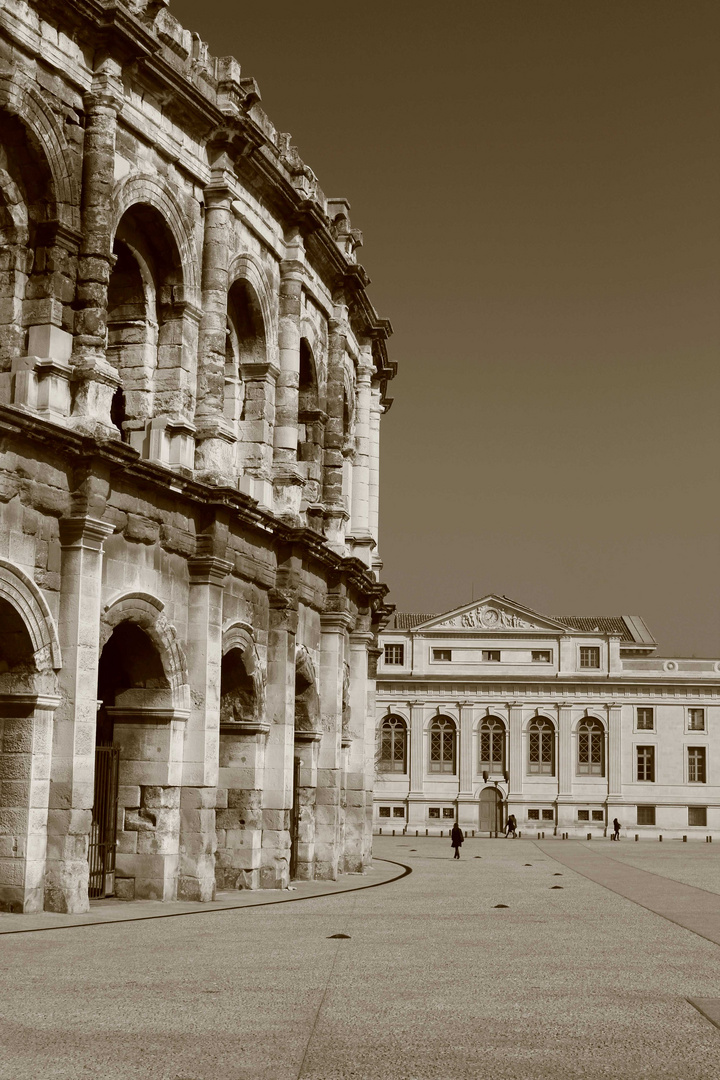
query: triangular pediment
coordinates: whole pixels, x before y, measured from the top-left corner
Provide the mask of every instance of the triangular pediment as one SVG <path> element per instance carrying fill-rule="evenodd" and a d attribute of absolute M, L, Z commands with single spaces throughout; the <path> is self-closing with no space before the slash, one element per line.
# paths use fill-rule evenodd
<path fill-rule="evenodd" d="M 457 609 L 434 617 L 415 627 L 416 631 L 448 629 L 469 631 L 476 630 L 485 632 L 552 631 L 567 633 L 567 626 L 550 617 L 542 615 L 506 598 L 490 594 L 482 599 L 473 601 Z"/>

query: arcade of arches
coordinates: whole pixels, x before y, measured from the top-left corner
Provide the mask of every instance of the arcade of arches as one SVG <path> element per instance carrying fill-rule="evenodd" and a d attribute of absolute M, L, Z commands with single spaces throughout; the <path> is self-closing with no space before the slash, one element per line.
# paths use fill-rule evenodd
<path fill-rule="evenodd" d="M 258 93 L 233 58 L 217 58 L 160 3 L 118 0 L 128 16 L 109 21 L 102 0 L 51 6 L 30 0 L 0 13 L 0 505 L 0 910 L 84 911 L 93 897 L 211 900 L 218 890 L 286 887 L 291 877 L 332 879 L 342 872 L 363 872 L 371 860 L 374 681 L 379 627 L 387 616 L 378 549 L 379 429 L 395 367 L 387 357 L 390 322 L 379 317 L 366 293 L 367 276 L 355 259 L 361 233 L 350 225 L 347 200 L 327 198 L 287 137 L 253 109 Z M 153 66 L 140 73 L 135 58 L 152 40 Z M 128 39 L 142 25 L 137 50 Z"/>

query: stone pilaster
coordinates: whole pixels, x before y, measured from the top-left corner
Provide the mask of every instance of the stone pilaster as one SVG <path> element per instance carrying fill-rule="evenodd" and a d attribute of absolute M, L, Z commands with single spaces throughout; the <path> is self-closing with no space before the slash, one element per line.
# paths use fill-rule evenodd
<path fill-rule="evenodd" d="M 379 540 L 379 493 L 380 471 L 380 421 L 383 409 L 381 402 L 381 392 L 379 387 L 373 387 L 371 391 L 369 466 L 368 522 L 370 534 L 375 539 L 376 546 L 373 556 L 373 566 L 379 570 L 382 566 L 377 547 Z"/>
<path fill-rule="evenodd" d="M 352 620 L 346 610 L 325 612 L 321 615 L 320 700 L 323 734 L 319 749 L 315 857 L 315 878 L 335 880 L 339 869 L 340 801 L 342 782 L 342 736 L 345 639 Z M 356 778 L 348 777 L 348 785 L 362 782 L 362 769 Z"/>
<path fill-rule="evenodd" d="M 226 153 L 221 153 L 214 163 L 211 180 L 205 189 L 205 223 L 202 272 L 202 313 L 200 326 L 197 400 L 195 417 L 196 431 L 195 468 L 200 477 L 208 482 L 235 485 L 235 452 L 236 432 L 224 416 L 225 374 L 229 246 L 234 220 L 231 208 L 233 175 L 231 162 Z"/>
<path fill-rule="evenodd" d="M 324 462 L 323 469 L 324 533 L 329 544 L 342 553 L 345 549 L 345 527 L 349 517 L 344 481 L 345 467 L 344 451 L 345 447 L 344 419 L 345 415 L 345 362 L 348 336 L 350 332 L 346 303 L 336 303 L 333 316 L 329 321 L 328 367 L 327 386 L 327 420 L 325 428 Z"/>
<path fill-rule="evenodd" d="M 215 792 L 218 782 L 220 701 L 224 583 L 232 568 L 232 563 L 213 554 L 202 552 L 202 544 L 200 550 L 188 563 L 190 575 L 187 652 L 190 684 L 194 690 L 184 746 L 180 811 L 180 853 L 178 887 L 178 899 L 212 901 L 215 891 L 215 873 L 214 856 L 216 845 L 215 816 Z"/>
<path fill-rule="evenodd" d="M 474 828 L 477 820 L 477 805 L 473 797 L 473 781 L 474 769 L 473 746 L 474 709 L 471 702 L 465 701 L 457 702 L 459 722 L 459 775 L 458 820 L 462 829 Z"/>
<path fill-rule="evenodd" d="M 344 872 L 359 873 L 365 868 L 364 841 L 367 806 L 372 803 L 374 777 L 375 718 L 368 708 L 368 649 L 374 640 L 371 632 L 356 632 L 350 634 L 349 651 L 351 710 L 347 734 L 349 741 L 347 749 L 346 799 L 344 854 Z"/>
<path fill-rule="evenodd" d="M 89 516 L 62 519 L 60 524 L 62 553 L 60 605 L 58 624 L 63 661 L 59 679 L 62 700 L 55 717 L 48 809 L 45 906 L 48 910 L 77 913 L 88 910 L 88 845 L 94 796 L 93 784 L 96 731 L 102 561 L 104 540 L 113 530 L 113 526 Z"/>
<path fill-rule="evenodd" d="M 608 722 L 607 763 L 608 785 L 608 804 L 623 804 L 622 783 L 622 705 L 611 703 L 606 706 Z"/>
<path fill-rule="evenodd" d="M 409 751 L 410 775 L 410 786 L 408 800 L 408 825 L 416 828 L 425 827 L 425 803 L 424 786 L 425 764 L 424 728 L 425 716 L 425 703 L 420 700 L 412 700 L 407 703 L 410 714 Z"/>
<path fill-rule="evenodd" d="M 291 589 L 277 588 L 271 591 L 269 601 L 267 713 L 271 725 L 267 738 L 265 757 L 265 782 L 263 792 L 263 824 L 260 877 L 260 886 L 264 888 L 283 888 L 288 886 L 291 839 L 290 824 L 293 790 L 295 679 L 295 642 L 298 620 L 297 598 Z"/>
<path fill-rule="evenodd" d="M 371 417 L 371 380 L 374 369 L 371 344 L 361 347 L 357 371 L 355 444 L 355 455 L 353 470 L 351 516 L 349 527 L 351 553 L 370 567 L 372 563 L 372 555 L 376 542 L 370 529 L 370 503 Z"/>
<path fill-rule="evenodd" d="M 523 752 L 523 703 L 512 702 L 507 704 L 509 719 L 509 786 L 508 801 L 516 797 L 522 797 L 524 786 L 525 764 Z"/>
<path fill-rule="evenodd" d="M 558 751 L 558 794 L 557 798 L 558 808 L 557 826 L 560 830 L 574 827 L 573 790 L 573 780 L 575 769 L 573 750 L 572 725 L 572 704 L 564 702 L 557 707 Z"/>
<path fill-rule="evenodd" d="M 302 239 L 298 233 L 287 246 L 287 257 L 281 264 L 278 337 L 280 370 L 277 380 L 274 437 L 274 494 L 276 513 L 294 520 L 298 519 L 304 481 L 297 463 L 299 385 L 302 291 L 305 274 L 304 247 Z"/>
<path fill-rule="evenodd" d="M 73 353 L 75 389 L 71 425 L 82 432 L 116 438 L 121 437 L 109 418 L 112 396 L 120 381 L 118 373 L 106 360 L 107 310 L 108 283 L 113 262 L 113 201 L 115 140 L 118 114 L 124 99 L 121 65 L 107 56 L 94 74 L 91 89 L 84 97 L 85 121 L 81 202 L 82 236 L 77 272 L 75 330 Z"/>

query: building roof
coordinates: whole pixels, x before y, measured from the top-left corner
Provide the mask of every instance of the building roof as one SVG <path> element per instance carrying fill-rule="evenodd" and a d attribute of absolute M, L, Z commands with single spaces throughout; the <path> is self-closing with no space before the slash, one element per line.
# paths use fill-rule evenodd
<path fill-rule="evenodd" d="M 650 634 L 643 620 L 638 616 L 554 616 L 554 620 L 570 628 L 583 632 L 598 632 L 602 634 L 618 634 L 623 642 L 644 645 L 656 645 L 655 640 Z M 439 618 L 441 613 L 432 614 L 422 613 L 394 612 L 386 627 L 387 631 L 412 629 L 434 618 Z"/>

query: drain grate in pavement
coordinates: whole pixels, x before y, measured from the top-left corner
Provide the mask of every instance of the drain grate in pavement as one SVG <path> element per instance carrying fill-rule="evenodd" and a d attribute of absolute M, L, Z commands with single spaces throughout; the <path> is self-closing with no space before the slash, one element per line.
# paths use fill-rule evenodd
<path fill-rule="evenodd" d="M 526 866 L 531 866 L 534 864 L 523 864 Z"/>
<path fill-rule="evenodd" d="M 563 887 L 558 885 L 554 885 L 556 886 L 552 886 L 551 889 L 563 889 Z"/>
<path fill-rule="evenodd" d="M 495 908 L 508 908 L 508 905 L 504 904 L 497 904 L 496 903 Z"/>
<path fill-rule="evenodd" d="M 686 1000 L 707 1020 L 715 1026 L 720 1028 L 720 998 L 687 998 Z"/>
<path fill-rule="evenodd" d="M 563 876 L 562 873 L 558 872 L 557 872 L 552 876 Z"/>
<path fill-rule="evenodd" d="M 328 939 L 350 939 L 350 935 L 342 933 L 330 935 L 329 934 Z"/>

